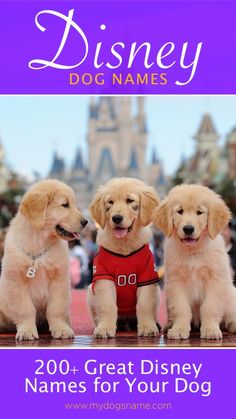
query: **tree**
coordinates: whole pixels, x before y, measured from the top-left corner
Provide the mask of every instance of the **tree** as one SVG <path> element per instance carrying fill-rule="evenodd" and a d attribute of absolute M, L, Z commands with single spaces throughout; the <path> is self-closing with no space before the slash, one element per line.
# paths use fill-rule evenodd
<path fill-rule="evenodd" d="M 9 223 L 16 213 L 18 208 L 19 204 L 21 198 L 25 191 L 21 188 L 13 188 L 15 189 L 10 189 L 0 195 L 0 207 L 1 211 L 0 216 L 0 228 L 4 228 L 8 226 L 10 224 Z"/>
<path fill-rule="evenodd" d="M 236 180 L 233 180 L 226 178 L 216 187 L 216 190 L 223 198 L 229 207 L 234 216 L 236 216 Z"/>

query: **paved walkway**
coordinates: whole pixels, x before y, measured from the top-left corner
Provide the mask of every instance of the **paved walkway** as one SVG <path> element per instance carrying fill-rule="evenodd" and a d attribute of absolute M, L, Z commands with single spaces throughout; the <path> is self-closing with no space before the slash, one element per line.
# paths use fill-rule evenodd
<path fill-rule="evenodd" d="M 78 335 L 91 335 L 93 330 L 93 325 L 87 305 L 86 296 L 87 293 L 86 290 L 73 290 L 72 292 L 71 311 L 71 315 L 73 328 L 77 336 Z M 164 325 L 166 321 L 166 312 L 165 307 L 164 300 L 163 297 L 157 314 L 158 322 L 162 325 Z"/>
<path fill-rule="evenodd" d="M 77 337 L 73 340 L 62 340 L 52 339 L 49 334 L 41 334 L 39 340 L 32 342 L 33 341 L 16 342 L 13 334 L 0 334 L 0 347 L 62 347 L 92 347 L 96 348 L 133 347 L 157 348 L 172 347 L 178 348 L 185 347 L 236 347 L 236 335 L 224 334 L 223 339 L 219 341 L 203 340 L 199 338 L 199 333 L 192 333 L 190 339 L 176 341 L 168 340 L 164 334 L 154 338 L 140 338 L 133 332 L 126 332 L 118 333 L 115 339 L 94 339 L 92 336 L 93 327 L 86 301 L 86 290 L 72 290 L 71 311 L 72 325 Z M 163 325 L 166 319 L 166 314 L 164 302 L 162 300 L 158 314 L 158 322 Z"/>

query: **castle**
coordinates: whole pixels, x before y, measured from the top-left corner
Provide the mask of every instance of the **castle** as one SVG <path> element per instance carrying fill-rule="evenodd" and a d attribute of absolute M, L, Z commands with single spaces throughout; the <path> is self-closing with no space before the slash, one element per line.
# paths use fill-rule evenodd
<path fill-rule="evenodd" d="M 145 97 L 132 98 L 127 96 L 115 97 L 108 97 L 104 96 L 99 98 L 91 98 L 88 111 L 87 143 L 88 155 L 83 155 L 80 145 L 75 153 L 74 161 L 70 167 L 65 164 L 65 160 L 55 150 L 48 177 L 57 178 L 69 184 L 78 195 L 81 208 L 87 208 L 98 186 L 115 176 L 127 176 L 140 178 L 155 188 L 161 197 L 165 195 L 169 185 L 163 169 L 162 162 L 158 159 L 156 149 L 152 149 L 151 158 L 147 163 L 148 133 L 145 112 Z M 202 118 L 194 138 L 195 144 L 194 152 L 190 158 L 183 160 L 176 174 L 175 182 L 200 183 L 210 186 L 220 185 L 226 179 L 235 183 L 236 179 L 236 127 L 232 129 L 226 137 L 222 147 L 219 142 L 219 135 L 213 122 L 211 115 L 206 113 Z M 11 188 L 13 175 L 6 163 L 3 145 L 0 140 L 0 194 Z M 22 178 L 21 183 L 23 188 L 27 188 L 30 184 Z M 15 177 L 20 178 L 15 173 Z"/>
<path fill-rule="evenodd" d="M 49 177 L 61 179 L 70 185 L 80 197 L 80 203 L 82 207 L 86 208 L 99 185 L 103 184 L 113 177 L 119 176 L 136 177 L 143 180 L 154 187 L 161 197 L 166 193 L 166 179 L 163 169 L 162 164 L 157 156 L 156 149 L 153 150 L 150 163 L 146 163 L 146 159 L 148 143 L 148 133 L 146 124 L 145 107 L 145 97 L 139 97 L 133 100 L 130 96 L 112 97 L 103 96 L 97 99 L 90 98 L 87 141 L 88 154 L 87 159 L 83 156 L 80 146 L 75 154 L 75 158 L 71 168 L 67 169 L 63 158 L 55 151 L 49 175 Z M 134 106 L 136 110 L 135 115 L 133 113 Z"/>
<path fill-rule="evenodd" d="M 8 184 L 10 177 L 10 172 L 6 164 L 5 159 L 5 153 L 1 140 L 0 141 L 0 194 L 4 192 L 8 189 Z"/>
<path fill-rule="evenodd" d="M 236 127 L 229 133 L 223 146 L 220 146 L 219 141 L 220 136 L 218 134 L 210 114 L 205 113 L 202 118 L 200 125 L 196 134 L 193 138 L 195 141 L 195 150 L 192 156 L 187 161 L 183 160 L 177 174 L 185 183 L 201 183 L 207 186 L 216 186 L 225 179 L 236 180 Z"/>

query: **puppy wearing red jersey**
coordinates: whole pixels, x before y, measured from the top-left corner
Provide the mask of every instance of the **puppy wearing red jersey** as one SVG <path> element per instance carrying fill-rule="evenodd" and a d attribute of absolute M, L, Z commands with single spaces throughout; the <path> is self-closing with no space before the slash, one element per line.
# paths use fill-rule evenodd
<path fill-rule="evenodd" d="M 153 257 L 148 244 L 151 237 L 151 231 L 149 225 L 152 219 L 154 209 L 160 201 L 153 188 L 147 186 L 139 180 L 131 178 L 117 178 L 110 181 L 105 185 L 100 187 L 91 204 L 91 216 L 99 224 L 98 237 L 99 251 L 94 261 L 94 269 L 93 282 L 88 291 L 88 301 L 95 325 L 94 338 L 105 338 L 114 337 L 116 333 L 117 322 L 121 323 L 128 319 L 137 323 L 138 336 L 157 336 L 159 331 L 156 322 L 156 314 L 158 299 L 157 283 L 158 279 Z"/>

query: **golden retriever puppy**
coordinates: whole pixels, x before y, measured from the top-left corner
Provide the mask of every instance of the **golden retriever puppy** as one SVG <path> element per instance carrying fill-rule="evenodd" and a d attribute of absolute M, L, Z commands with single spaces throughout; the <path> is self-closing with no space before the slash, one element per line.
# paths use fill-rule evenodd
<path fill-rule="evenodd" d="M 200 331 L 201 339 L 219 339 L 223 337 L 220 328 L 220 322 L 224 322 L 229 332 L 236 333 L 236 292 L 232 282 L 232 273 L 229 260 L 222 237 L 220 233 L 228 223 L 231 215 L 229 209 L 219 195 L 206 187 L 198 185 L 181 185 L 173 188 L 157 209 L 154 216 L 154 222 L 167 236 L 165 248 L 166 294 L 169 322 L 168 339 L 188 339 L 192 323 L 197 326 L 201 326 Z"/>
<path fill-rule="evenodd" d="M 70 285 L 68 277 L 68 246 L 66 241 L 76 238 L 87 222 L 76 207 L 76 200 L 72 189 L 63 183 L 56 180 L 45 180 L 34 185 L 23 197 L 17 214 L 11 223 L 6 237 L 0 284 L 0 331 L 17 329 L 16 339 L 23 340 L 29 340 L 38 339 L 37 325 L 39 326 L 47 321 L 53 338 L 72 338 L 74 334 L 69 321 L 69 305 Z"/>
<path fill-rule="evenodd" d="M 154 190 L 137 179 L 129 178 L 115 178 L 99 188 L 91 204 L 91 211 L 92 217 L 100 226 L 97 239 L 100 247 L 99 252 L 94 261 L 94 274 L 92 287 L 89 288 L 88 297 L 89 306 L 96 326 L 94 333 L 95 338 L 115 337 L 118 317 L 123 321 L 128 318 L 137 320 L 138 336 L 157 336 L 158 328 L 156 324 L 157 294 L 157 282 L 158 278 L 154 264 L 154 260 L 148 244 L 151 236 L 151 231 L 149 227 L 155 207 L 159 204 L 159 200 Z"/>

